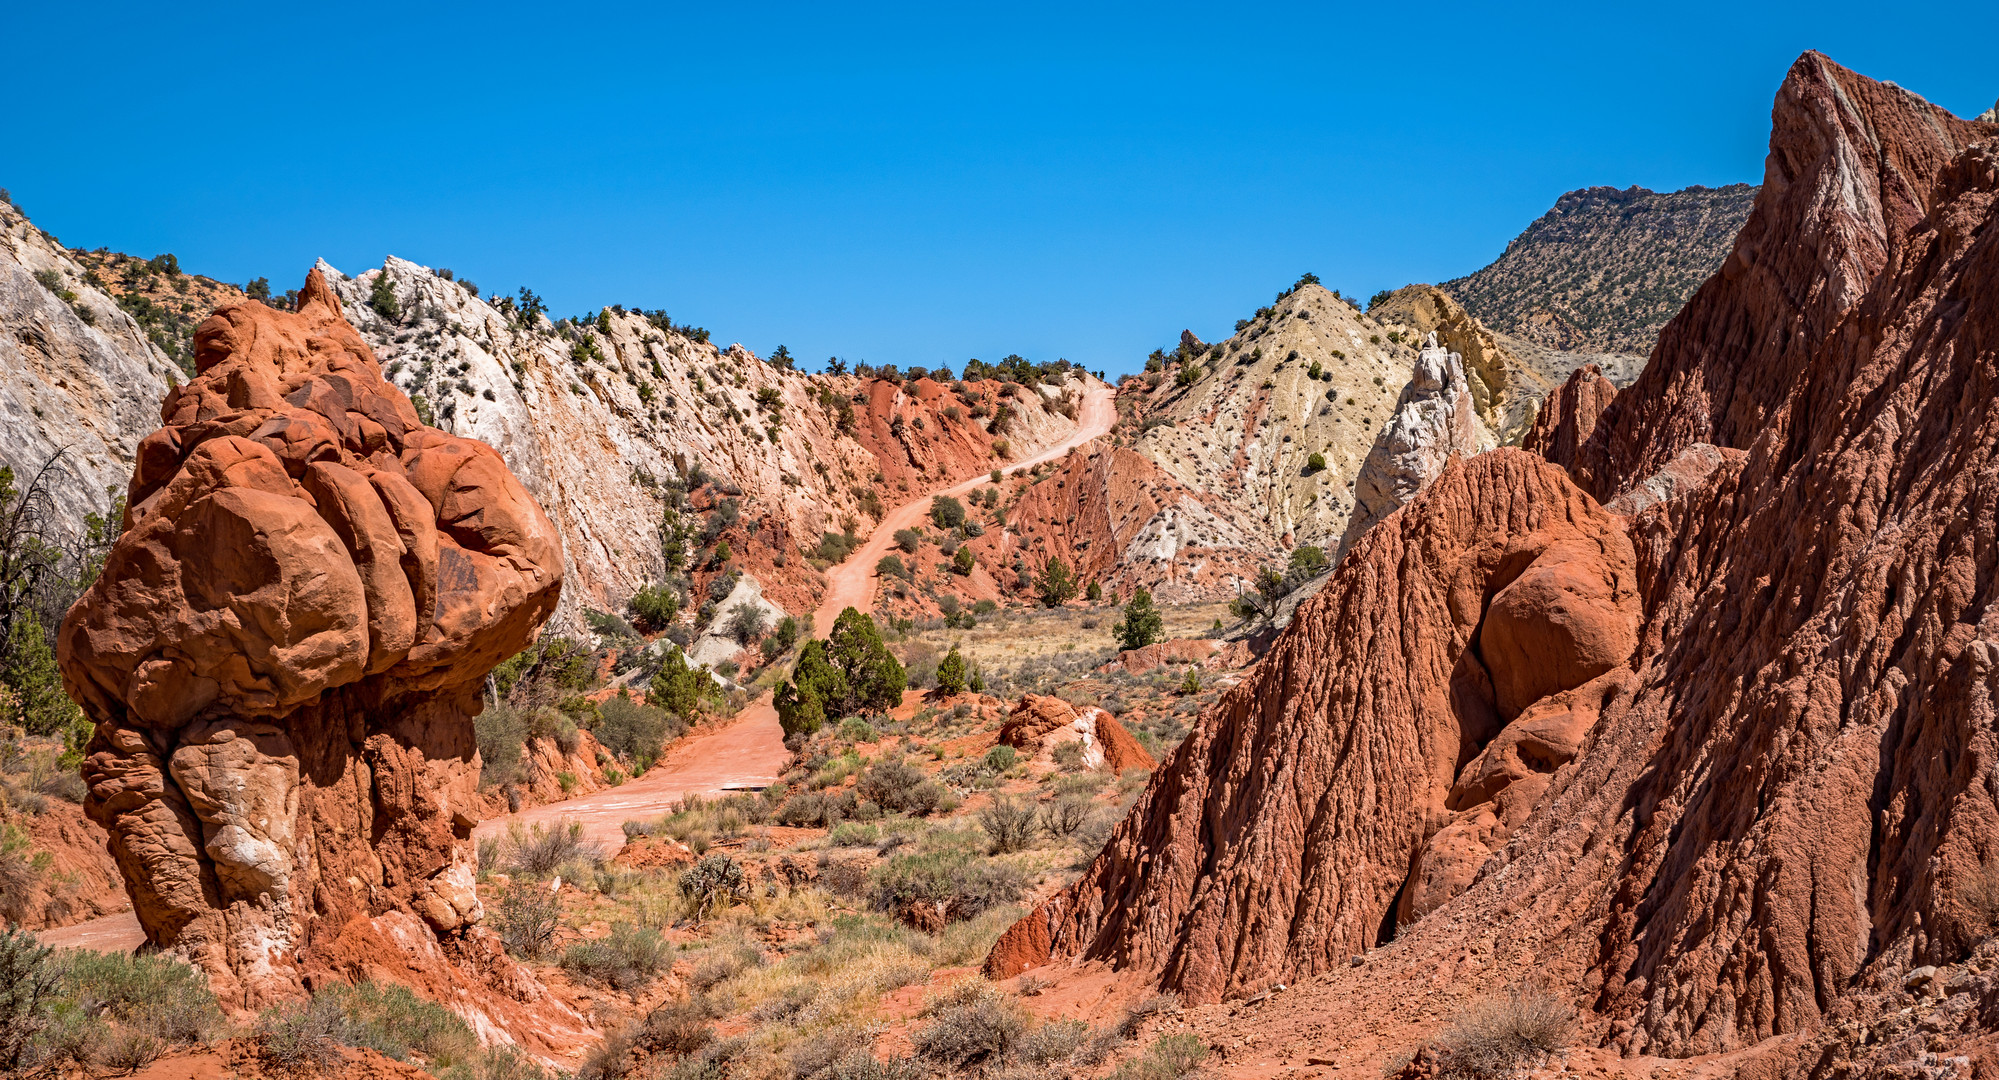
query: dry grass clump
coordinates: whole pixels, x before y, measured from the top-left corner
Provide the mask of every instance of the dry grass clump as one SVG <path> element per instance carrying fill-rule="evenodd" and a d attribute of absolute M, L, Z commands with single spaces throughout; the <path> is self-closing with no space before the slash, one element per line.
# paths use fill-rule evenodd
<path fill-rule="evenodd" d="M 524 827 L 518 823 L 510 826 L 507 838 L 499 854 L 499 862 L 510 874 L 539 879 L 545 879 L 572 864 L 582 864 L 593 868 L 602 862 L 602 852 L 584 840 L 581 823 L 567 822 L 550 827 L 537 823 Z"/>
<path fill-rule="evenodd" d="M 670 946 L 655 928 L 621 922 L 615 924 L 604 938 L 583 941 L 571 946 L 565 951 L 561 962 L 564 969 L 584 980 L 624 991 L 636 991 L 650 985 L 667 968 Z"/>
<path fill-rule="evenodd" d="M 1566 1046 L 1573 1026 L 1573 1012 L 1566 1002 L 1544 991 L 1524 988 L 1504 997 L 1492 998 L 1477 1002 L 1461 1013 L 1433 1044 L 1439 1076 L 1453 1080 L 1500 1080 L 1540 1064 Z"/>
<path fill-rule="evenodd" d="M 972 1070 L 1004 1060 L 1027 1032 L 1031 1017 L 1017 999 L 1003 993 L 980 977 L 964 979 L 931 1001 L 925 1011 L 927 1020 L 916 1028 L 910 1037 L 917 1056 L 931 1065 L 948 1070 Z"/>

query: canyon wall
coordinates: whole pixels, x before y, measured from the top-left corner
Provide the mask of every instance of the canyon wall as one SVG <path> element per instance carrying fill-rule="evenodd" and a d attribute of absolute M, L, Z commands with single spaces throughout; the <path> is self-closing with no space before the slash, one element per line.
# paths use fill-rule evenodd
<path fill-rule="evenodd" d="M 1531 981 L 1561 988 L 1585 1008 L 1583 1035 L 1623 1052 L 1679 1056 L 1771 1046 L 1802 1055 L 1806 1039 L 1915 967 L 1959 961 L 1995 929 L 1990 884 L 1999 878 L 1999 546 L 1999 245 L 1999 125 L 1973 123 L 1806 53 L 1778 91 L 1765 182 L 1733 252 L 1671 324 L 1638 382 L 1613 396 L 1582 373 L 1537 444 L 1571 468 L 1505 449 L 1452 464 L 1432 487 L 1365 535 L 1255 671 L 1206 712 L 1083 878 L 1008 931 L 987 964 L 998 975 L 1050 960 L 1101 958 L 1203 1001 L 1318 977 L 1296 1007 L 1326 1009 L 1389 982 L 1439 973 L 1497 994 Z"/>

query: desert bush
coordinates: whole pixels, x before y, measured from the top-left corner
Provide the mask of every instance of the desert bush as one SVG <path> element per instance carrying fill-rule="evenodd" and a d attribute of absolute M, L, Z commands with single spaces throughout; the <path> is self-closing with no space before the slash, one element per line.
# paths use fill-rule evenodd
<path fill-rule="evenodd" d="M 517 822 L 509 827 L 503 863 L 509 873 L 532 878 L 546 878 L 566 863 L 577 860 L 601 861 L 601 854 L 595 846 L 585 842 L 581 823 L 569 822 L 547 826 L 538 822 L 524 827 Z"/>
<path fill-rule="evenodd" d="M 933 498 L 930 510 L 931 519 L 940 530 L 947 530 L 959 528 L 966 521 L 966 511 L 961 501 L 949 496 L 938 496 Z"/>
<path fill-rule="evenodd" d="M 283 1072 L 298 1073 L 319 1071 L 341 1058 L 339 1037 L 345 1026 L 344 1017 L 337 1003 L 328 998 L 317 997 L 304 1003 L 278 1006 L 265 1011 L 257 1020 L 255 1040 L 259 1054 L 268 1064 Z"/>
<path fill-rule="evenodd" d="M 861 775 L 855 789 L 855 794 L 889 812 L 927 815 L 944 809 L 950 798 L 945 789 L 901 757 L 882 759 L 868 767 Z"/>
<path fill-rule="evenodd" d="M 1012 746 L 1001 744 L 990 748 L 984 757 L 984 763 L 987 771 L 995 775 L 1003 773 L 1015 766 L 1019 760 L 1018 751 Z"/>
<path fill-rule="evenodd" d="M 656 929 L 621 922 L 613 925 L 605 937 L 576 943 L 565 950 L 561 963 L 564 969 L 583 979 L 623 991 L 634 991 L 650 985 L 667 966 L 670 947 Z"/>
<path fill-rule="evenodd" d="M 966 852 L 946 850 L 894 856 L 871 872 L 871 900 L 875 909 L 908 918 L 920 904 L 942 912 L 946 921 L 967 921 L 994 907 L 1019 900 L 1027 886 L 1022 871 L 1008 863 L 979 857 Z"/>
<path fill-rule="evenodd" d="M 858 804 L 854 791 L 841 789 L 830 791 L 807 791 L 791 797 L 777 810 L 776 819 L 779 824 L 796 827 L 831 827 L 842 819 L 853 816 Z"/>
<path fill-rule="evenodd" d="M 1081 770 L 1084 766 L 1086 751 L 1083 743 L 1077 739 L 1057 744 L 1052 751 L 1052 759 L 1059 768 L 1069 772 Z"/>
<path fill-rule="evenodd" d="M 1566 1046 L 1574 1017 L 1567 1003 L 1544 991 L 1523 989 L 1505 997 L 1482 1000 L 1465 1009 L 1436 1040 L 1440 1076 L 1472 1080 L 1498 1080 L 1537 1065 Z"/>
<path fill-rule="evenodd" d="M 1095 811 L 1094 801 L 1087 796 L 1061 796 L 1042 806 L 1040 813 L 1040 825 L 1049 835 L 1058 839 L 1068 838 L 1077 834 L 1089 820 Z"/>
<path fill-rule="evenodd" d="M 509 953 L 525 959 L 539 959 L 549 951 L 561 929 L 561 905 L 556 891 L 535 881 L 514 882 L 501 891 L 496 907 L 487 918 Z"/>
<path fill-rule="evenodd" d="M 1024 1007 L 983 980 L 976 977 L 961 980 L 928 1006 L 926 1021 L 915 1029 L 910 1038 L 917 1057 L 944 1069 L 971 1070 L 1003 1059 L 1027 1030 L 1029 1020 Z"/>
<path fill-rule="evenodd" d="M 990 839 L 992 853 L 1001 854 L 1022 850 L 1032 842 L 1036 827 L 1036 814 L 1033 805 L 1006 795 L 995 795 L 992 801 L 976 813 L 976 821 Z"/>
<path fill-rule="evenodd" d="M 400 984 L 366 981 L 352 986 L 334 986 L 315 996 L 315 1000 L 324 999 L 338 1010 L 339 1022 L 331 1036 L 343 1045 L 370 1048 L 398 1061 L 408 1060 L 412 1053 L 422 1054 L 435 1069 L 473 1058 L 479 1050 L 479 1041 L 466 1022 L 442 1006 L 418 996 Z"/>
<path fill-rule="evenodd" d="M 848 717 L 841 722 L 836 734 L 840 740 L 851 743 L 873 742 L 877 739 L 879 733 L 872 725 L 858 717 Z"/>
<path fill-rule="evenodd" d="M 682 721 L 667 711 L 639 701 L 627 694 L 622 693 L 599 704 L 599 720 L 592 732 L 598 742 L 622 759 L 647 767 L 660 756 L 666 743 L 681 736 L 688 729 Z"/>
<path fill-rule="evenodd" d="M 696 961 L 688 977 L 688 983 L 696 992 L 705 994 L 725 981 L 762 964 L 762 956 L 757 947 L 745 940 L 733 943 L 719 945 L 704 952 Z"/>
<path fill-rule="evenodd" d="M 897 546 L 906 554 L 915 554 L 922 543 L 922 534 L 915 529 L 905 528 L 896 530 L 893 534 L 893 539 Z"/>
<path fill-rule="evenodd" d="M 873 847 L 880 841 L 880 830 L 877 826 L 856 822 L 843 822 L 833 828 L 828 838 L 829 844 L 836 847 Z"/>
<path fill-rule="evenodd" d="M 1012 1049 L 1012 1056 L 1022 1063 L 1037 1067 L 1047 1067 L 1069 1063 L 1090 1040 L 1091 1030 L 1088 1024 L 1079 1020 L 1047 1022 L 1025 1033 L 1017 1039 Z"/>
<path fill-rule="evenodd" d="M 705 998 L 695 997 L 667 1003 L 653 1010 L 644 1021 L 641 1038 L 646 1044 L 673 1056 L 684 1056 L 698 1051 L 714 1040 L 710 1008 Z"/>
<path fill-rule="evenodd" d="M 60 971 L 51 961 L 51 950 L 41 945 L 36 935 L 29 931 L 9 927 L 0 931 L 0 1065 L 12 1070 L 28 1062 L 36 1038 L 49 1024 L 48 1006 L 57 993 L 60 982 Z"/>
<path fill-rule="evenodd" d="M 740 644 L 747 645 L 763 635 L 769 625 L 768 612 L 759 605 L 745 601 L 737 604 L 731 610 L 728 625 L 728 632 Z"/>
<path fill-rule="evenodd" d="M 64 995 L 82 1005 L 87 1013 L 111 1017 L 125 1026 L 170 1043 L 203 1042 L 223 1026 L 223 1016 L 204 976 L 187 964 L 173 957 L 73 950 L 64 952 L 53 962 L 61 978 Z"/>
<path fill-rule="evenodd" d="M 690 902 L 697 921 L 719 909 L 747 896 L 744 874 L 740 865 L 726 855 L 715 854 L 707 856 L 679 876 L 677 883 L 681 892 Z"/>

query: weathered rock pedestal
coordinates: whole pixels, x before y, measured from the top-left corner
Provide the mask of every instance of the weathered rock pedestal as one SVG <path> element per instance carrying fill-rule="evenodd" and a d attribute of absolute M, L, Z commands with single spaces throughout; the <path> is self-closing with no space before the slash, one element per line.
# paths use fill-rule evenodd
<path fill-rule="evenodd" d="M 226 1004 L 250 1009 L 299 994 L 317 979 L 420 972 L 431 954 L 491 968 L 494 951 L 470 930 L 481 916 L 470 846 L 479 765 L 472 727 L 482 680 L 497 662 L 529 643 L 558 600 L 563 570 L 559 544 L 547 518 L 490 447 L 423 426 L 407 398 L 390 385 L 315 270 L 294 314 L 251 303 L 220 310 L 197 330 L 197 377 L 167 393 L 160 428 L 140 443 L 123 531 L 100 578 L 67 614 L 58 641 L 67 689 L 98 724 L 84 764 L 88 815 L 104 826 L 148 940 L 203 967 Z M 430 970 L 421 977 L 452 982 L 450 971 Z"/>

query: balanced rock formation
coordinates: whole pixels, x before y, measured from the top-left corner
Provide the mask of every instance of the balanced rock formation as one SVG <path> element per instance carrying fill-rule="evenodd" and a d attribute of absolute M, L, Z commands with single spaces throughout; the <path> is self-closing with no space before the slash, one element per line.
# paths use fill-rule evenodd
<path fill-rule="evenodd" d="M 1495 445 L 1494 437 L 1480 416 L 1471 381 L 1467 377 L 1462 356 L 1439 345 L 1435 333 L 1431 332 L 1398 399 L 1395 413 L 1375 442 L 1361 468 L 1355 484 L 1353 512 L 1346 525 L 1338 551 L 1342 557 L 1365 532 L 1428 486 L 1453 458 L 1472 456 Z"/>
<path fill-rule="evenodd" d="M 1045 959 L 1102 958 L 1204 1001 L 1322 974 L 1279 1007 L 1315 1021 L 1296 1052 L 1343 1043 L 1321 1020 L 1384 986 L 1422 979 L 1452 995 L 1503 994 L 1528 982 L 1566 990 L 1583 1011 L 1577 1037 L 1632 1055 L 1755 1052 L 1764 1074 L 1922 1075 L 1991 1032 L 1990 1008 L 1969 999 L 1911 1028 L 1905 986 L 1969 957 L 1999 926 L 1999 544 L 1999 125 L 1973 123 L 1807 52 L 1778 93 L 1765 182 L 1733 252 L 1664 333 L 1644 375 L 1606 407 L 1568 472 L 1507 449 L 1451 465 L 1430 489 L 1367 534 L 1251 675 L 1210 707 L 1084 877 L 1007 932 L 988 967 L 1004 975 Z M 1645 490 L 1623 515 L 1596 502 Z"/>
<path fill-rule="evenodd" d="M 98 725 L 85 762 L 89 815 L 104 827 L 149 942 L 196 962 L 226 1001 L 249 1008 L 299 992 L 308 975 L 392 923 L 453 939 L 481 918 L 467 836 L 478 815 L 478 761 L 471 725 L 489 669 L 530 642 L 557 602 L 562 579 L 561 546 L 547 518 L 490 447 L 424 426 L 403 394 L 387 383 L 319 272 L 312 273 L 293 315 L 252 302 L 218 311 L 196 333 L 196 378 L 167 392 L 160 429 L 140 441 L 123 532 L 97 581 L 69 612 L 58 637 L 65 686 Z"/>
<path fill-rule="evenodd" d="M 1105 768 L 1117 774 L 1131 768 L 1152 769 L 1158 762 L 1108 711 L 1092 706 L 1079 708 L 1058 697 L 1028 694 L 1019 701 L 1002 725 L 997 742 L 1025 752 L 1031 757 L 1044 755 L 1063 742 L 1080 742 L 1084 749 L 1083 763 L 1089 769 Z"/>

